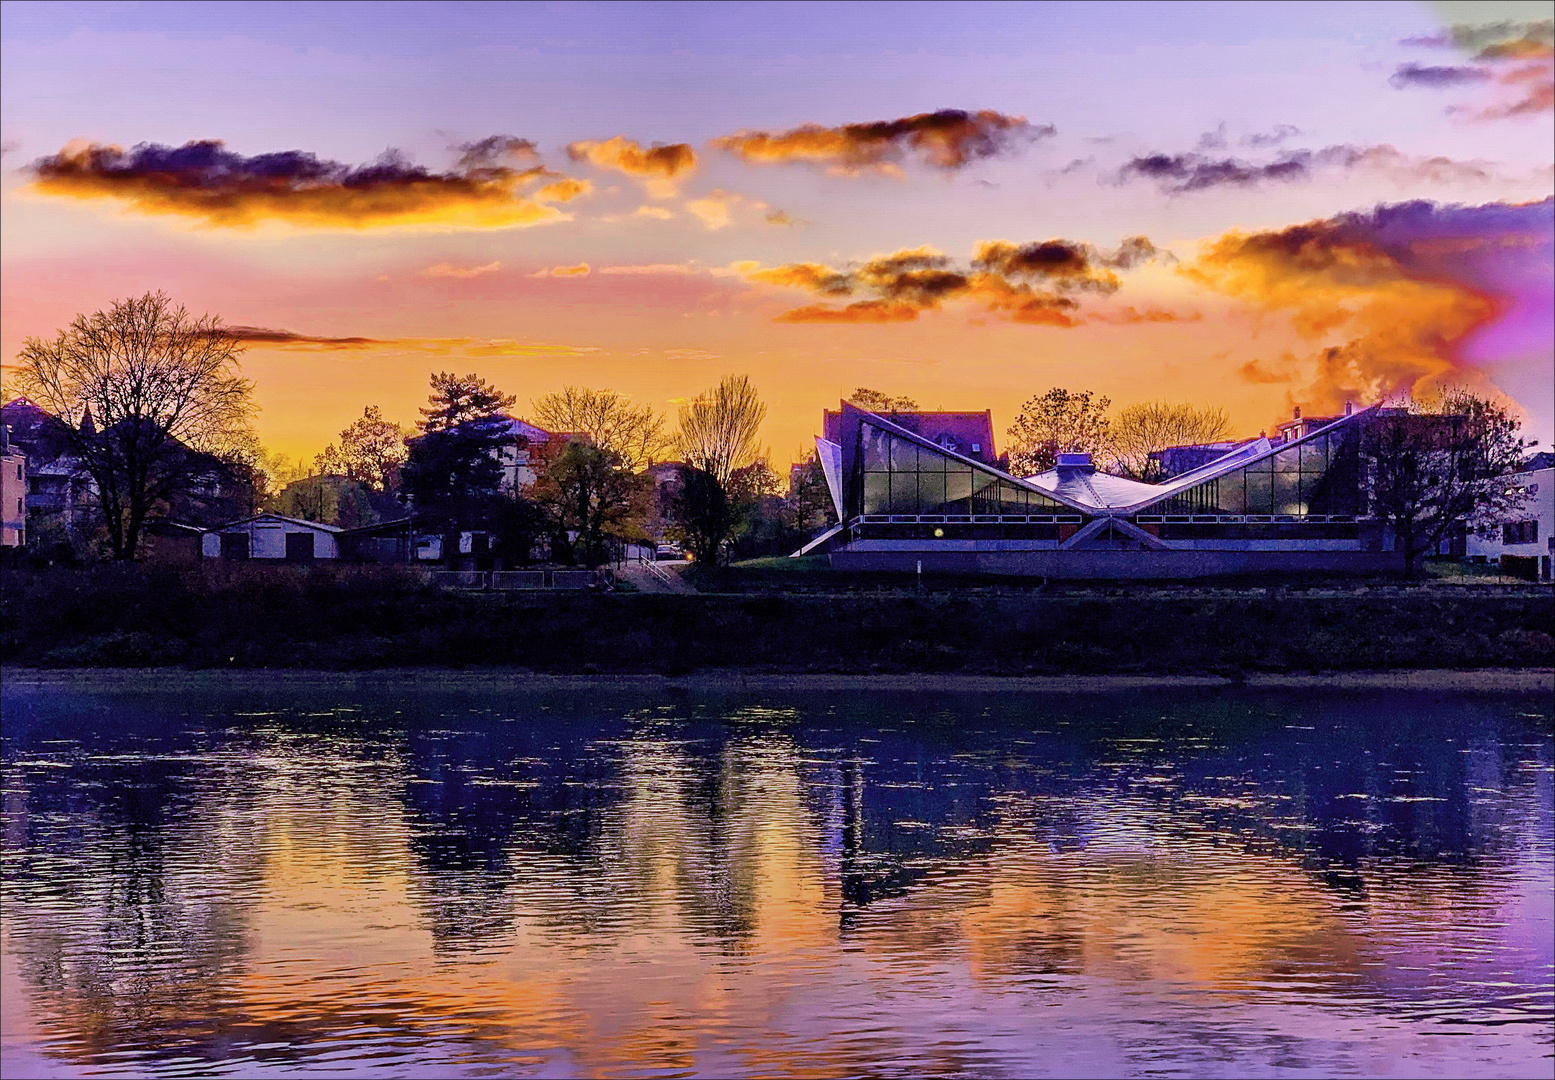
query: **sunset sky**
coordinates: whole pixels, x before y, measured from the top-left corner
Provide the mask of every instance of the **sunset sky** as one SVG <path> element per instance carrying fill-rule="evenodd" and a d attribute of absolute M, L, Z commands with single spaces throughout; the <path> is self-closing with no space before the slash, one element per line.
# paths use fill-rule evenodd
<path fill-rule="evenodd" d="M 1157 398 L 1226 406 L 1240 435 L 1266 430 L 1300 405 L 1309 415 L 1443 382 L 1506 395 L 1524 412 L 1527 434 L 1548 447 L 1555 431 L 1551 7 L 1549 3 L 658 5 L 4 3 L 3 14 L 0 341 L 8 382 L 21 343 L 124 296 L 155 289 L 251 332 L 243 369 L 257 384 L 260 438 L 271 450 L 312 457 L 369 404 L 410 425 L 434 370 L 476 371 L 527 403 L 566 384 L 612 388 L 667 411 L 727 373 L 749 373 L 772 409 L 762 437 L 782 463 L 819 431 L 821 411 L 859 385 L 912 396 L 927 407 L 992 410 L 1001 445 L 1022 401 L 1053 386 L 1104 393 L 1118 406 Z"/>

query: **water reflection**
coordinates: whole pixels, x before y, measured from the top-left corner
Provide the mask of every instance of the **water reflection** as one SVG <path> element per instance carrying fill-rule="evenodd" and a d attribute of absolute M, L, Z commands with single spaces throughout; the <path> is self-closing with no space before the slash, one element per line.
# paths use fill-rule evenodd
<path fill-rule="evenodd" d="M 165 1073 L 381 1066 L 397 1073 L 815 1075 L 1377 1071 L 1548 1075 L 1551 1047 L 1551 737 L 1548 704 L 1513 697 L 1173 695 L 1058 698 L 1010 696 L 643 700 L 611 693 L 410 691 L 322 682 L 253 695 L 217 684 L 175 696 L 17 685 L 5 687 L 3 974 L 6 1071 L 74 1073 L 114 1066 Z"/>

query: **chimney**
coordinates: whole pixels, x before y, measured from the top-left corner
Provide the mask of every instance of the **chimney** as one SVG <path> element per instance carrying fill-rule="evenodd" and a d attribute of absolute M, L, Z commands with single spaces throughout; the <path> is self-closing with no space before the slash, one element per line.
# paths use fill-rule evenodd
<path fill-rule="evenodd" d="M 1294 420 L 1301 420 L 1301 409 L 1298 405 L 1294 408 L 1293 417 Z"/>
<path fill-rule="evenodd" d="M 1348 417 L 1352 415 L 1353 411 L 1353 402 L 1346 401 L 1344 409 L 1344 415 Z"/>

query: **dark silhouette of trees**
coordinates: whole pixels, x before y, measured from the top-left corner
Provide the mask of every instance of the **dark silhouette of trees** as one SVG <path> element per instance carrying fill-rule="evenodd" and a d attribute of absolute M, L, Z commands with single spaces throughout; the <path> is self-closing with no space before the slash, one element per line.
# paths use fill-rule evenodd
<path fill-rule="evenodd" d="M 670 519 L 696 563 L 715 567 L 722 557 L 722 549 L 735 524 L 735 515 L 725 488 L 711 472 L 684 464 L 678 471 L 678 486 L 671 498 Z"/>
<path fill-rule="evenodd" d="M 1057 454 L 1065 452 L 1103 453 L 1109 444 L 1109 423 L 1105 414 L 1111 399 L 1085 391 L 1077 393 L 1055 387 L 1045 394 L 1028 399 L 1008 433 L 1011 440 L 1009 453 L 1012 472 L 1017 475 L 1038 473 L 1054 468 Z"/>
<path fill-rule="evenodd" d="M 880 391 L 865 387 L 858 387 L 848 399 L 856 407 L 878 414 L 916 411 L 919 407 L 918 403 L 912 398 L 904 396 L 892 396 Z"/>
<path fill-rule="evenodd" d="M 78 316 L 52 339 L 27 338 L 19 355 L 18 385 L 40 406 L 53 414 L 57 432 L 96 484 L 96 502 L 114 559 L 134 559 L 145 520 L 155 511 L 195 492 L 215 489 L 252 464 L 245 459 L 254 443 L 250 423 L 255 410 L 251 383 L 238 375 L 238 358 L 243 348 L 215 315 L 193 316 L 162 292 L 116 301 L 108 310 Z"/>
<path fill-rule="evenodd" d="M 484 419 L 501 414 L 516 402 L 516 397 L 505 394 L 475 374 L 457 376 L 450 373 L 435 373 L 429 378 L 433 393 L 429 397 L 429 407 L 420 409 L 422 418 L 418 423 L 419 430 L 425 433 L 451 430 L 469 421 Z"/>
<path fill-rule="evenodd" d="M 420 513 L 429 513 L 464 526 L 483 523 L 493 510 L 494 500 L 505 497 L 500 491 L 503 478 L 502 450 L 509 440 L 509 419 L 501 412 L 515 401 L 473 374 L 459 377 L 442 373 L 431 375 L 430 407 L 421 409 L 423 434 L 410 440 L 407 459 L 401 470 L 402 490 Z"/>
<path fill-rule="evenodd" d="M 1406 574 L 1414 576 L 1420 559 L 1433 551 L 1458 528 L 1489 527 L 1521 507 L 1529 494 L 1506 479 L 1521 469 L 1528 444 L 1519 436 L 1520 422 L 1504 405 L 1461 389 L 1449 389 L 1433 401 L 1410 400 L 1402 406 L 1381 409 L 1366 423 L 1361 450 L 1371 513 L 1391 526 L 1404 557 Z"/>

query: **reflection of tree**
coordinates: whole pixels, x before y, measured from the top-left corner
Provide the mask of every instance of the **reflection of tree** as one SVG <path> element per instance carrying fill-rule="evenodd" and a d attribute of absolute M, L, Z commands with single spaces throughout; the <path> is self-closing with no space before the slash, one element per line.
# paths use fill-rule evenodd
<path fill-rule="evenodd" d="M 1431 1001 L 1430 972 L 1452 968 L 1491 987 L 1523 976 L 1497 972 L 1508 863 L 1548 826 L 1548 739 L 1531 749 L 1488 708 L 1395 699 L 1395 715 L 1324 701 L 1101 701 L 975 698 L 933 714 L 925 703 L 827 702 L 828 718 L 809 726 L 796 711 L 717 708 L 671 718 L 589 699 L 508 720 L 453 697 L 428 699 L 436 714 L 321 731 L 294 717 L 201 751 L 181 736 L 134 746 L 95 734 L 69 770 L 6 765 L 6 930 L 40 1026 L 71 1056 L 179 1050 L 206 1062 L 269 1041 L 277 1062 L 304 1060 L 320 1040 L 406 1040 L 474 1062 L 537 1065 L 536 1045 L 569 1047 L 571 1071 L 863 1072 L 882 1059 L 945 1072 L 987 1065 L 937 1041 L 938 1021 L 900 1003 L 927 979 L 946 1001 L 988 990 L 989 1016 L 1023 994 L 1066 986 L 1213 989 L 1229 1002 L 1277 982 L 1319 1004 L 1337 987 L 1357 1001 Z M 856 1007 L 879 1013 L 879 1034 L 837 1040 L 834 1017 Z M 728 1040 L 728 1058 L 705 1058 L 709 1024 Z M 1340 896 L 1322 874 L 1337 867 L 1352 884 Z M 1030 1023 L 1023 1004 L 998 1022 Z"/>
<path fill-rule="evenodd" d="M 128 740 L 104 763 L 78 758 L 67 768 L 8 768 L 5 776 L 7 833 L 23 840 L 6 846 L 6 948 L 16 955 L 33 1011 L 57 1034 L 61 1051 L 91 1055 L 157 1044 L 176 1028 L 187 1053 L 211 1060 L 223 1055 L 220 1018 L 230 984 L 248 960 L 252 946 L 249 903 L 262 875 L 252 806 L 242 797 L 211 798 L 205 785 L 227 766 L 197 768 L 185 757 L 150 756 L 145 745 Z M 158 742 L 157 754 L 188 754 L 191 746 Z"/>

